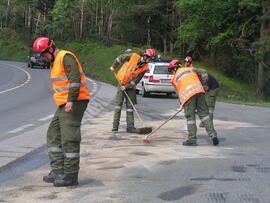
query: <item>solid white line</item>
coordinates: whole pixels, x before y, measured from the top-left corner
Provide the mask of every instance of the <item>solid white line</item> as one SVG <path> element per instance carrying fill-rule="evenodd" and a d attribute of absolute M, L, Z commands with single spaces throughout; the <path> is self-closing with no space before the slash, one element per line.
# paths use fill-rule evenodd
<path fill-rule="evenodd" d="M 88 81 L 93 83 L 93 88 L 91 93 L 90 91 L 90 95 L 94 95 L 97 90 L 98 85 L 97 84 L 94 80 L 87 78 L 86 78 Z"/>
<path fill-rule="evenodd" d="M 50 115 L 49 115 L 38 120 L 41 121 L 45 121 L 50 119 L 55 115 L 52 114 Z"/>
<path fill-rule="evenodd" d="M 30 78 L 30 74 L 28 72 L 21 68 L 17 66 L 5 63 L 2 63 L 9 66 L 14 67 L 24 72 L 27 76 L 27 80 L 23 83 L 19 85 L 14 87 L 0 92 L 0 94 L 8 92 L 23 86 L 29 82 L 31 77 Z"/>
<path fill-rule="evenodd" d="M 27 128 L 34 126 L 33 124 L 26 124 L 28 125 L 24 125 L 15 129 L 8 132 L 6 133 L 9 134 L 16 133 L 22 131 Z"/>

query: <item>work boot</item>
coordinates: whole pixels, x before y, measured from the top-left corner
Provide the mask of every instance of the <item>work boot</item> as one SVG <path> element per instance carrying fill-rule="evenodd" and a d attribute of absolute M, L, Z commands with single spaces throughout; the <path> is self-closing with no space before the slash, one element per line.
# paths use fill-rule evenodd
<path fill-rule="evenodd" d="M 113 127 L 112 130 L 112 132 L 117 132 L 118 131 L 118 127 Z"/>
<path fill-rule="evenodd" d="M 197 146 L 196 142 L 192 142 L 189 140 L 187 140 L 182 143 L 184 146 Z"/>
<path fill-rule="evenodd" d="M 43 181 L 48 183 L 52 183 L 56 180 L 63 178 L 63 174 L 59 173 L 56 173 L 52 171 L 48 174 L 49 175 L 43 176 Z"/>
<path fill-rule="evenodd" d="M 203 125 L 202 121 L 199 125 L 199 127 L 204 127 L 204 123 Z"/>
<path fill-rule="evenodd" d="M 218 145 L 219 143 L 219 141 L 217 137 L 213 137 L 212 140 L 214 146 Z"/>
<path fill-rule="evenodd" d="M 53 184 L 56 187 L 60 187 L 73 186 L 78 185 L 78 174 L 72 174 L 68 175 L 65 175 L 64 178 L 55 180 Z"/>
<path fill-rule="evenodd" d="M 127 128 L 126 132 L 131 133 L 136 133 L 136 128 L 134 127 L 127 127 Z"/>

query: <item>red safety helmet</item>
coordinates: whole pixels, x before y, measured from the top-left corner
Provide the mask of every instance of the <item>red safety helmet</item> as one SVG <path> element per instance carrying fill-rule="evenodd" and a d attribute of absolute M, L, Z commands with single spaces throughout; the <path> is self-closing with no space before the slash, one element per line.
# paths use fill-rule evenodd
<path fill-rule="evenodd" d="M 187 56 L 184 61 L 187 62 L 192 63 L 192 58 L 189 56 Z"/>
<path fill-rule="evenodd" d="M 179 66 L 180 64 L 181 66 L 181 62 L 178 60 L 172 60 L 169 64 L 168 68 L 171 69 L 172 69 Z"/>
<path fill-rule="evenodd" d="M 146 49 L 143 54 L 144 55 L 149 56 L 147 57 L 155 58 L 157 54 L 157 52 L 153 49 Z"/>
<path fill-rule="evenodd" d="M 49 49 L 49 48 L 53 46 L 53 41 L 48 38 L 44 37 L 40 37 L 36 39 L 33 44 L 33 51 L 36 52 L 40 52 L 40 53 L 45 51 Z"/>

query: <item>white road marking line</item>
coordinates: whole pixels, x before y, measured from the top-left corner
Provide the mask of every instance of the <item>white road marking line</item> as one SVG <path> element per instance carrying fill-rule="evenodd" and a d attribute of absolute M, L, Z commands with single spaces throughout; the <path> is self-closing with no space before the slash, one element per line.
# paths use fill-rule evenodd
<path fill-rule="evenodd" d="M 33 124 L 26 124 L 28 125 L 24 125 L 13 130 L 7 132 L 7 134 L 17 133 L 18 132 L 22 131 L 27 128 L 34 126 Z"/>
<path fill-rule="evenodd" d="M 14 67 L 24 72 L 27 76 L 27 80 L 23 83 L 19 85 L 14 87 L 0 92 L 0 94 L 8 92 L 23 86 L 29 82 L 31 77 L 30 78 L 30 74 L 25 70 L 17 66 L 5 63 L 2 63 L 9 66 Z"/>
<path fill-rule="evenodd" d="M 50 115 L 49 115 L 38 120 L 41 121 L 45 121 L 50 119 L 55 115 L 52 114 Z"/>
<path fill-rule="evenodd" d="M 88 81 L 93 83 L 93 88 L 91 93 L 90 91 L 90 95 L 94 95 L 96 93 L 98 85 L 97 84 L 94 80 L 87 78 L 86 78 Z"/>

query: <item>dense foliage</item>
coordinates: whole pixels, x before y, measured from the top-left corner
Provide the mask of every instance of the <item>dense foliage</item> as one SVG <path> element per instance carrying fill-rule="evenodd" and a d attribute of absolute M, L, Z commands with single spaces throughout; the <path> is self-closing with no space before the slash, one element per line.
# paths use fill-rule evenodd
<path fill-rule="evenodd" d="M 250 84 L 258 98 L 270 98 L 270 5 L 269 0 L 154 0 L 29 0 L 0 0 L 0 27 L 13 29 L 31 43 L 36 36 L 48 36 L 56 40 L 66 41 L 80 41 L 89 39 L 103 42 L 107 45 L 118 43 L 130 46 L 138 46 L 153 47 L 164 53 L 171 53 L 178 57 L 183 57 L 190 54 L 195 60 L 207 62 L 231 77 L 244 81 Z"/>

